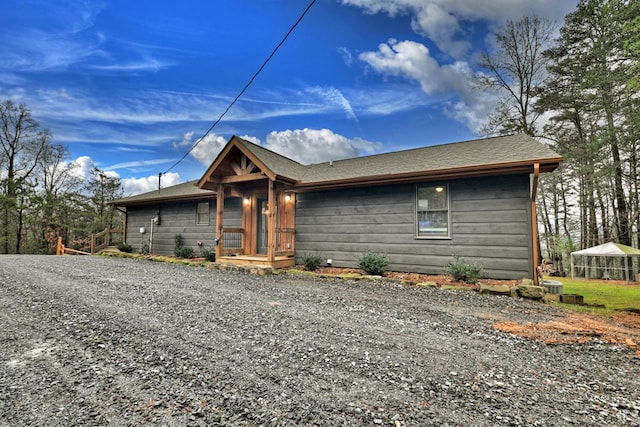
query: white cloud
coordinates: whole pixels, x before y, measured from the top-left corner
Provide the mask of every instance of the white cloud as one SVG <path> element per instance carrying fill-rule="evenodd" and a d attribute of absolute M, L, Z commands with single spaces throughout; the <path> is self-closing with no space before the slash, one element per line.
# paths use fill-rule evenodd
<path fill-rule="evenodd" d="M 215 159 L 227 142 L 227 140 L 223 137 L 214 133 L 210 133 L 199 141 L 197 145 L 190 153 L 190 155 L 204 165 L 209 166 Z M 191 147 L 197 142 L 193 140 L 194 132 L 188 132 L 183 135 L 183 139 L 180 143 L 176 144 L 176 147 Z"/>
<path fill-rule="evenodd" d="M 576 8 L 576 1 L 539 0 L 535 1 L 526 0 L 372 0 L 342 0 L 342 3 L 358 7 L 371 14 L 385 13 L 391 17 L 398 15 L 410 15 L 412 29 L 418 34 L 426 37 L 436 44 L 441 51 L 455 58 L 460 58 L 469 53 L 470 43 L 466 40 L 468 36 L 465 23 L 481 21 L 488 24 L 495 29 L 500 28 L 506 20 L 517 20 L 529 15 L 536 15 L 559 21 L 569 12 Z"/>
<path fill-rule="evenodd" d="M 136 178 L 125 178 L 121 180 L 125 196 L 135 195 L 152 191 L 157 190 L 158 186 L 158 175 Z M 179 174 L 174 172 L 169 172 L 161 176 L 161 188 L 166 188 L 181 183 L 182 181 Z"/>
<path fill-rule="evenodd" d="M 428 48 L 423 44 L 411 41 L 397 41 L 392 39 L 387 43 L 383 43 L 378 46 L 378 51 L 360 53 L 359 58 L 381 74 L 404 77 L 418 81 L 425 92 L 431 95 L 446 92 L 451 88 L 446 80 L 456 81 L 459 77 L 468 78 L 468 76 L 455 76 L 458 78 L 450 79 L 445 69 L 431 56 Z"/>
<path fill-rule="evenodd" d="M 105 170 L 101 169 L 107 176 L 115 178 L 121 178 L 121 183 L 124 192 L 124 196 L 129 196 L 144 193 L 158 189 L 158 176 L 156 175 L 145 177 L 133 178 L 135 177 L 122 178 L 118 173 L 113 170 Z M 85 182 L 92 180 L 92 172 L 96 167 L 92 158 L 88 156 L 82 156 L 73 161 L 74 166 L 72 174 Z M 162 175 L 161 180 L 161 187 L 166 188 L 180 183 L 183 181 L 178 173 L 174 172 L 170 172 Z"/>
<path fill-rule="evenodd" d="M 411 25 L 414 32 L 431 40 L 443 52 L 458 60 L 443 64 L 440 54 L 436 58 L 425 44 L 414 41 L 397 41 L 393 39 L 378 46 L 378 50 L 360 53 L 359 58 L 384 77 L 395 76 L 418 82 L 424 93 L 431 97 L 438 97 L 446 115 L 465 124 L 471 130 L 477 133 L 486 121 L 488 112 L 493 111 L 495 98 L 487 94 L 481 95 L 473 88 L 472 81 L 474 74 L 470 61 L 472 32 L 474 23 L 479 23 L 480 27 L 488 26 L 492 31 L 499 31 L 507 20 L 518 20 L 525 16 L 535 15 L 558 21 L 575 8 L 576 1 L 539 0 L 535 1 L 522 0 L 404 0 L 341 0 L 345 4 L 356 6 L 371 14 L 384 13 L 393 18 L 398 15 L 407 15 L 411 17 Z M 391 102 L 383 107 L 394 108 L 395 103 Z M 486 42 L 489 46 L 493 41 L 487 38 Z"/>
<path fill-rule="evenodd" d="M 307 91 L 312 94 L 317 95 L 322 99 L 329 102 L 329 105 L 335 105 L 342 109 L 348 118 L 357 121 L 357 117 L 350 102 L 344 95 L 341 91 L 333 87 L 324 87 L 316 86 L 308 89 Z"/>
<path fill-rule="evenodd" d="M 336 50 L 340 55 L 341 56 L 344 63 L 350 68 L 353 64 L 353 56 L 349 49 L 345 47 L 341 46 L 336 49 Z"/>
<path fill-rule="evenodd" d="M 239 137 L 250 142 L 253 142 L 254 144 L 261 145 L 261 141 L 259 138 L 252 136 L 248 135 L 244 135 Z"/>
<path fill-rule="evenodd" d="M 166 164 L 176 160 L 171 158 L 167 158 L 165 159 L 139 160 L 123 162 L 111 165 L 104 167 L 105 170 L 128 169 L 144 167 L 152 166 L 162 164 Z"/>
<path fill-rule="evenodd" d="M 239 136 L 241 138 L 293 159 L 303 164 L 309 164 L 354 157 L 372 153 L 380 148 L 381 144 L 364 140 L 360 138 L 350 139 L 335 133 L 328 129 L 305 129 L 274 131 L 268 134 L 265 143 L 255 136 L 247 135 Z M 227 143 L 227 139 L 222 136 L 214 134 L 209 134 L 201 141 L 191 153 L 192 156 L 205 166 L 209 166 Z M 182 141 L 175 146 L 185 147 L 192 146 L 194 133 L 189 131 L 184 136 Z"/>
<path fill-rule="evenodd" d="M 87 156 L 81 156 L 73 162 L 75 166 L 73 169 L 73 174 L 78 177 L 85 181 L 91 179 L 91 171 L 96 167 L 91 157 Z"/>
<path fill-rule="evenodd" d="M 379 45 L 378 51 L 361 53 L 359 58 L 365 62 L 382 75 L 402 77 L 419 83 L 424 93 L 431 96 L 440 96 L 446 112 L 449 116 L 465 124 L 472 130 L 477 132 L 486 118 L 487 111 L 491 111 L 488 96 L 481 97 L 472 84 L 474 73 L 469 63 L 462 61 L 441 65 L 432 57 L 428 48 L 423 44 L 412 41 L 397 41 L 392 39 L 387 43 Z"/>
<path fill-rule="evenodd" d="M 175 63 L 171 61 L 164 61 L 151 58 L 146 58 L 141 60 L 117 64 L 97 65 L 88 65 L 87 68 L 89 68 L 101 71 L 118 72 L 127 72 L 148 71 L 157 72 L 165 68 L 175 65 Z"/>
<path fill-rule="evenodd" d="M 303 164 L 311 164 L 360 156 L 366 154 L 371 154 L 381 147 L 381 144 L 357 138 L 350 139 L 335 133 L 328 129 L 306 129 L 288 130 L 278 132 L 274 131 L 268 134 L 265 147 L 273 151 L 293 159 Z"/>
<path fill-rule="evenodd" d="M 100 47 L 102 41 L 99 36 L 91 33 L 95 17 L 102 11 L 105 6 L 99 2 L 69 1 L 65 8 L 51 2 L 46 2 L 39 4 L 37 14 L 46 18 L 46 25 L 41 25 L 37 20 L 28 18 L 29 15 L 34 14 L 33 5 L 28 2 L 19 2 L 3 11 L 5 18 L 10 20 L 17 19 L 26 24 L 20 27 L 20 31 L 0 33 L 3 39 L 5 55 L 0 55 L 0 64 L 8 69 L 36 71 L 47 70 L 60 70 L 85 61 L 89 58 L 105 58 L 105 53 Z M 90 37 L 80 37 L 81 34 L 88 34 Z"/>
<path fill-rule="evenodd" d="M 431 39 L 443 50 L 453 57 L 458 58 L 465 56 L 472 45 L 467 41 L 455 40 L 456 34 L 460 32 L 460 25 L 457 18 L 440 5 L 433 3 L 428 3 L 423 8 L 418 10 L 412 21 L 412 29 L 419 34 L 423 35 Z"/>

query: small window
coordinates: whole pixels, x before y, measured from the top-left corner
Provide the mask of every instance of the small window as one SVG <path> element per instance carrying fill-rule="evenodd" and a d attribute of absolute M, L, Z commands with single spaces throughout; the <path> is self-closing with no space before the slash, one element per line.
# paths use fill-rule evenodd
<path fill-rule="evenodd" d="M 417 188 L 417 198 L 416 202 L 417 212 L 417 237 L 449 237 L 449 222 L 449 195 L 448 186 L 444 184 L 438 184 L 434 185 L 419 185 Z"/>
<path fill-rule="evenodd" d="M 197 204 L 196 220 L 196 224 L 199 225 L 209 225 L 209 202 L 201 202 Z"/>

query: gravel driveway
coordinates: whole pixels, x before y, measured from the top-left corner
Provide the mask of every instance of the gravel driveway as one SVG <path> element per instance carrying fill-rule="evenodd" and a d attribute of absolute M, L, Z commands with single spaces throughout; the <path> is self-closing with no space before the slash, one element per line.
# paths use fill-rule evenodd
<path fill-rule="evenodd" d="M 640 425 L 640 362 L 630 349 L 597 341 L 579 345 L 547 345 L 493 330 L 492 324 L 500 320 L 527 321 L 552 320 L 560 314 L 553 308 L 538 303 L 466 292 L 412 287 L 385 282 L 363 282 L 283 276 L 261 276 L 137 260 L 96 257 L 4 256 L 0 256 L 0 426 L 108 425 L 194 425 L 269 426 L 292 425 L 483 426 L 506 425 Z"/>

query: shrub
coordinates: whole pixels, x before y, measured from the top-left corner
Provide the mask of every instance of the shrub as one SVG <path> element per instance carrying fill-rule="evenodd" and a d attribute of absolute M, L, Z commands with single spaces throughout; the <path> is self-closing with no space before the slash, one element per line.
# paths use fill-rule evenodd
<path fill-rule="evenodd" d="M 194 258 L 194 251 L 192 248 L 188 247 L 181 247 L 175 251 L 175 255 L 178 257 L 185 258 Z"/>
<path fill-rule="evenodd" d="M 483 267 L 478 264 L 468 262 L 458 256 L 454 256 L 454 260 L 445 266 L 445 272 L 450 275 L 451 275 L 454 280 L 475 284 L 482 275 L 483 271 Z"/>
<path fill-rule="evenodd" d="M 174 237 L 174 243 L 175 241 L 174 248 L 174 255 L 176 256 L 180 256 L 179 253 L 184 246 L 183 243 L 183 239 L 181 235 L 182 234 L 176 234 Z"/>
<path fill-rule="evenodd" d="M 382 276 L 389 264 L 389 261 L 386 255 L 380 254 L 374 252 L 368 251 L 361 256 L 358 261 L 358 267 L 365 271 L 369 275 L 377 275 Z"/>
<path fill-rule="evenodd" d="M 210 262 L 215 262 L 216 258 L 216 255 L 215 250 L 202 249 L 201 255 L 202 253 L 202 255 L 205 259 L 206 260 Z"/>
<path fill-rule="evenodd" d="M 133 247 L 131 245 L 124 243 L 119 243 L 121 244 L 117 245 L 117 249 L 122 252 L 130 253 L 133 251 Z"/>
<path fill-rule="evenodd" d="M 194 258 L 194 251 L 192 248 L 183 246 L 183 239 L 180 234 L 176 234 L 174 238 L 175 245 L 174 248 L 174 254 L 176 257 L 187 258 Z"/>
<path fill-rule="evenodd" d="M 306 254 L 302 257 L 302 261 L 304 265 L 306 270 L 313 271 L 317 269 L 323 262 L 324 259 L 321 255 L 316 253 L 317 254 Z"/>

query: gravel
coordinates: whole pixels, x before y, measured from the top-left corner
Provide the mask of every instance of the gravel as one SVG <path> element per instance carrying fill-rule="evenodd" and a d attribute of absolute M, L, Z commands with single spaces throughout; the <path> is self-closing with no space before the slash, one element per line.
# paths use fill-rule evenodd
<path fill-rule="evenodd" d="M 400 426 L 640 425 L 639 360 L 630 349 L 596 340 L 586 344 L 548 345 L 494 330 L 492 323 L 505 320 L 521 322 L 551 321 L 562 313 L 543 304 L 517 299 L 410 286 L 384 281 L 352 281 L 279 275 L 261 276 L 174 264 L 102 257 L 6 256 L 0 256 L 0 426 L 108 425 L 209 426 L 367 425 Z"/>

